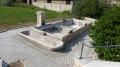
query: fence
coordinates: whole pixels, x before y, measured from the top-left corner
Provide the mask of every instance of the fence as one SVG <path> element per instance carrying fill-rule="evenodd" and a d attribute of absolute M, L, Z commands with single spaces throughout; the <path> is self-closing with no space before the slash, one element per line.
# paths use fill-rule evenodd
<path fill-rule="evenodd" d="M 46 8 L 46 9 L 60 12 L 67 11 L 72 9 L 72 5 L 64 4 L 59 4 L 47 3 L 42 3 L 36 2 L 32 2 L 32 5 L 42 8 Z"/>
<path fill-rule="evenodd" d="M 113 45 L 101 46 L 94 46 L 94 47 L 86 45 L 87 44 L 82 43 L 82 47 L 81 52 L 79 59 L 82 59 L 82 57 L 84 46 L 86 46 L 90 48 L 99 48 L 112 47 L 120 47 L 120 45 Z"/>

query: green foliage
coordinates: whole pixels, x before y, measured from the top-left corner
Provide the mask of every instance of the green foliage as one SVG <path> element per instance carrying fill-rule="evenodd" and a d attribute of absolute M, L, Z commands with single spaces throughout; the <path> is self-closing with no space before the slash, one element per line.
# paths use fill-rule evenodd
<path fill-rule="evenodd" d="M 61 13 L 64 14 L 64 15 L 72 17 L 72 12 L 68 11 L 65 11 Z M 64 18 L 63 17 L 63 19 L 64 19 Z"/>
<path fill-rule="evenodd" d="M 27 0 L 22 0 L 22 2 L 27 3 Z"/>
<path fill-rule="evenodd" d="M 26 0 L 13 0 L 12 4 L 11 5 L 11 6 L 16 7 L 29 7 L 33 8 L 33 5 L 32 7 L 24 3 L 26 3 Z"/>
<path fill-rule="evenodd" d="M 28 1 L 26 0 L 13 0 L 13 2 L 20 3 L 26 3 Z"/>
<path fill-rule="evenodd" d="M 22 0 L 15 0 L 16 3 L 22 3 L 24 1 Z"/>
<path fill-rule="evenodd" d="M 75 16 L 75 17 L 79 18 L 87 16 L 88 17 L 94 17 L 94 18 L 98 17 L 102 14 L 103 8 L 104 8 L 106 4 L 102 1 L 99 2 L 99 0 L 75 0 L 74 5 L 72 11 Z"/>
<path fill-rule="evenodd" d="M 0 0 L 0 5 L 6 6 L 17 5 L 21 5 L 21 3 L 24 3 L 22 2 L 26 3 L 26 0 Z"/>
<path fill-rule="evenodd" d="M 94 25 L 93 24 L 90 28 L 90 32 L 89 36 L 94 40 L 91 42 L 93 46 L 99 46 L 114 45 L 120 45 L 120 7 L 118 6 L 114 6 L 112 7 L 111 8 L 111 9 L 104 12 L 103 15 L 104 16 L 102 16 L 98 19 L 99 20 L 95 22 Z M 95 51 L 97 52 L 100 59 L 108 60 L 112 61 L 116 61 L 120 62 L 120 47 L 111 47 L 113 48 L 107 47 L 109 48 L 96 48 Z"/>
<path fill-rule="evenodd" d="M 37 9 L 37 7 L 30 5 L 23 3 L 18 4 L 18 3 L 15 2 L 10 5 L 13 7 L 22 7 L 26 8 Z"/>
<path fill-rule="evenodd" d="M 1 0 L 0 1 L 0 7 L 1 5 Z"/>
<path fill-rule="evenodd" d="M 11 4 L 12 0 L 1 0 L 0 3 L 0 5 L 5 6 L 7 6 Z"/>

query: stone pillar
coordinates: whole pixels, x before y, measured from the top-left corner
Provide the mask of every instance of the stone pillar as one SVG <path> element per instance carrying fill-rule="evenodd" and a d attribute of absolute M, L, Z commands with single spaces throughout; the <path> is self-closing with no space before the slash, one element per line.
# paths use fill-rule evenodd
<path fill-rule="evenodd" d="M 37 27 L 39 27 L 43 25 L 45 25 L 45 12 L 43 11 L 38 11 L 40 12 L 36 12 L 37 16 Z"/>

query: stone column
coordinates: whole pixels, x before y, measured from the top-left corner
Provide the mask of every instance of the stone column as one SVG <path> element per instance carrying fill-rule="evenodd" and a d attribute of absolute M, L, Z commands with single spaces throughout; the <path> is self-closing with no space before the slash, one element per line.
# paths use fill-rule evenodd
<path fill-rule="evenodd" d="M 38 11 L 40 12 L 36 12 L 37 16 L 37 27 L 39 27 L 43 25 L 45 25 L 45 12 L 43 11 Z"/>

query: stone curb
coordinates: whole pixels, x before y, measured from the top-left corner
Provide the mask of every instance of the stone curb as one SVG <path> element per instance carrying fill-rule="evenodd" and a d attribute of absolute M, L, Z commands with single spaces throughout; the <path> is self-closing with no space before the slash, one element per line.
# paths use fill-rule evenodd
<path fill-rule="evenodd" d="M 36 43 L 41 44 L 41 46 L 42 46 L 49 50 L 56 52 L 62 49 L 64 45 L 64 44 L 59 45 L 57 46 L 53 46 L 47 45 L 41 41 L 39 41 L 35 39 L 25 35 L 21 33 L 19 33 L 17 34 L 29 40 L 30 41 L 32 41 Z"/>

